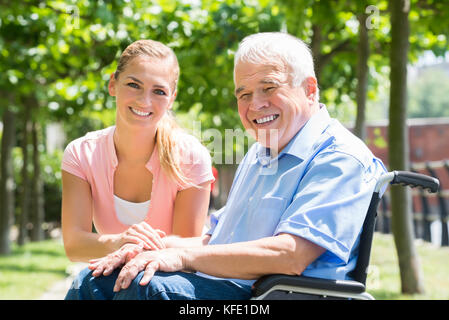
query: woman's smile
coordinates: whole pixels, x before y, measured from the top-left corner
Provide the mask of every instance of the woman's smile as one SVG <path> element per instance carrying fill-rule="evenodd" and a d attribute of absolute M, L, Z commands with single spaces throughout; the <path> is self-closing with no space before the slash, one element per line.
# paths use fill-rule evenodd
<path fill-rule="evenodd" d="M 146 118 L 150 116 L 151 114 L 152 116 L 152 112 L 144 112 L 139 110 L 132 107 L 129 107 L 129 110 L 134 114 L 140 117 Z"/>

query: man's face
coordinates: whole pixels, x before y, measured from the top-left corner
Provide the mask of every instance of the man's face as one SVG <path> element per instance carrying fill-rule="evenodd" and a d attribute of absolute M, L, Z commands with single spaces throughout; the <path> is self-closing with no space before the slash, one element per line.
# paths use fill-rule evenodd
<path fill-rule="evenodd" d="M 261 64 L 254 64 L 246 62 L 238 62 L 235 68 L 234 78 L 236 91 L 235 92 L 238 104 L 238 110 L 242 123 L 247 131 L 260 143 L 264 146 L 273 150 L 280 152 L 303 126 L 311 116 L 311 104 L 312 100 L 307 96 L 303 86 L 291 87 L 288 74 L 271 65 Z"/>

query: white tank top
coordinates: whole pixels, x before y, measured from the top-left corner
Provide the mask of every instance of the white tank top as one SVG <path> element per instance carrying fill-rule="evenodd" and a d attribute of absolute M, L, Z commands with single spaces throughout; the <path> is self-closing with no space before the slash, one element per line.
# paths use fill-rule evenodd
<path fill-rule="evenodd" d="M 139 203 L 130 202 L 122 199 L 114 195 L 115 210 L 117 215 L 118 220 L 124 224 L 129 225 L 136 224 L 142 222 L 146 218 L 151 200 Z"/>

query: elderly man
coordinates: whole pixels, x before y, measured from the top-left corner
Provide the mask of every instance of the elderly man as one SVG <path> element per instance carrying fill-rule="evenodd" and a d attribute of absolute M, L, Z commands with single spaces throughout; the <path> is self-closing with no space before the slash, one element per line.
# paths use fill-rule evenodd
<path fill-rule="evenodd" d="M 251 284 L 262 275 L 273 274 L 303 275 L 332 279 L 350 279 L 348 274 L 355 266 L 360 232 L 377 178 L 386 171 L 383 165 L 362 142 L 328 114 L 325 106 L 319 103 L 319 92 L 310 51 L 302 41 L 285 33 L 261 33 L 246 37 L 240 44 L 235 56 L 234 79 L 238 110 L 243 125 L 257 140 L 238 167 L 226 205 L 211 216 L 211 228 L 204 236 L 196 238 L 164 237 L 166 248 L 158 251 L 146 251 L 133 245 L 127 250 L 122 250 L 96 261 L 74 283 L 66 298 L 133 299 L 248 299 L 251 295 Z"/>

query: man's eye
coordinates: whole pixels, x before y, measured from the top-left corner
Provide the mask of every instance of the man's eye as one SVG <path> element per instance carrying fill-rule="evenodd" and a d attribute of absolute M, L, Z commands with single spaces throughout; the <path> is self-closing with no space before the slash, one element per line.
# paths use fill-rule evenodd
<path fill-rule="evenodd" d="M 276 87 L 267 87 L 262 90 L 265 92 L 265 93 L 273 91 Z"/>
<path fill-rule="evenodd" d="M 251 94 L 249 93 L 244 93 L 243 95 L 242 93 L 239 97 L 239 99 L 243 99 L 244 100 L 249 98 Z"/>
<path fill-rule="evenodd" d="M 136 83 L 132 82 L 130 83 L 127 84 L 127 85 L 133 88 L 138 89 L 141 87 Z"/>

